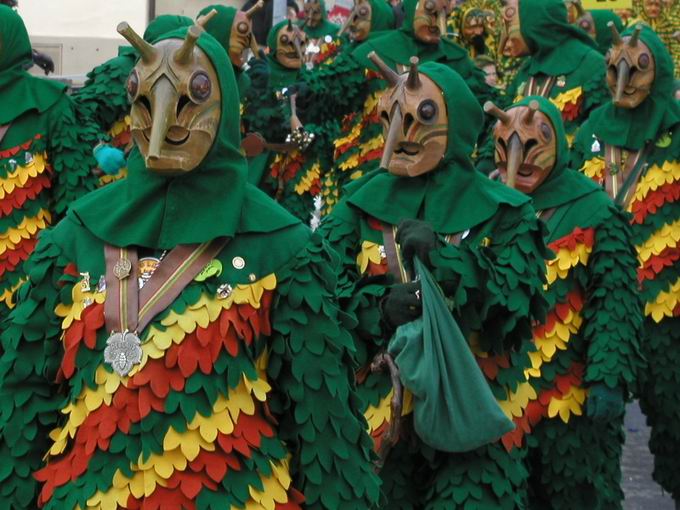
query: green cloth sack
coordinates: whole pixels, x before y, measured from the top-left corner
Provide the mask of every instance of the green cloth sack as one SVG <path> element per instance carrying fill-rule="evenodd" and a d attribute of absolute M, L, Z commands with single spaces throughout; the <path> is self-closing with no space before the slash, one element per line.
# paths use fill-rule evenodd
<path fill-rule="evenodd" d="M 514 429 L 514 424 L 506 417 L 493 395 L 461 331 L 446 305 L 443 294 L 428 270 L 416 256 L 415 261 L 416 273 L 422 283 L 423 317 L 398 327 L 387 348 L 399 368 L 402 384 L 414 395 L 414 424 L 416 433 L 425 444 L 440 451 L 453 452 L 466 452 L 497 440 L 506 433 Z"/>

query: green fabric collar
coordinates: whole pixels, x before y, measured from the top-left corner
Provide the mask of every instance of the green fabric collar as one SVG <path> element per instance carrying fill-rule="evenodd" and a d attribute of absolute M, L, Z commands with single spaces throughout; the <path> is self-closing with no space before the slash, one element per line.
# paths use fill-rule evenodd
<path fill-rule="evenodd" d="M 40 113 L 45 112 L 61 98 L 66 93 L 66 86 L 57 82 L 35 77 L 25 71 L 25 65 L 32 63 L 32 50 L 30 42 L 23 20 L 14 10 L 4 5 L 0 5 L 0 96 L 2 103 L 0 110 L 0 125 L 9 123 L 30 110 L 36 110 Z"/>
<path fill-rule="evenodd" d="M 446 153 L 442 162 L 435 170 L 419 177 L 399 177 L 381 169 L 370 173 L 347 187 L 348 203 L 369 215 L 389 224 L 396 225 L 405 219 L 420 219 L 430 222 L 437 232 L 446 234 L 460 232 L 486 221 L 494 215 L 501 204 L 519 205 L 528 202 L 529 198 L 499 183 L 493 182 L 474 169 L 470 156 L 483 123 L 482 111 L 476 99 L 460 76 L 445 65 L 434 63 L 427 63 L 419 67 L 420 71 L 427 75 L 443 90 L 449 116 L 448 143 Z"/>
<path fill-rule="evenodd" d="M 408 65 L 411 56 L 417 56 L 421 62 L 445 62 L 460 61 L 462 66 L 463 61 L 469 61 L 468 53 L 460 46 L 445 38 L 435 45 L 427 44 L 416 39 L 413 30 L 414 14 L 418 0 L 404 0 L 403 4 L 405 12 L 405 17 L 400 29 L 387 32 L 378 37 L 372 38 L 357 47 L 353 55 L 365 68 L 376 69 L 373 63 L 368 58 L 368 54 L 374 50 L 390 67 L 395 68 L 397 64 L 402 65 Z"/>
<path fill-rule="evenodd" d="M 632 150 L 641 150 L 646 142 L 655 140 L 662 134 L 680 123 L 680 106 L 674 95 L 673 63 L 670 54 L 661 40 L 651 28 L 644 25 L 639 38 L 652 50 L 656 67 L 656 77 L 649 96 L 635 109 L 618 108 L 610 100 L 591 113 L 589 121 L 593 132 L 598 139 L 608 144 Z M 630 27 L 623 35 L 632 35 L 634 28 Z"/>
<path fill-rule="evenodd" d="M 587 53 L 596 49 L 595 42 L 582 30 L 569 24 L 567 20 L 567 10 L 563 0 L 520 0 L 519 4 L 520 22 L 520 30 L 532 53 L 526 60 L 526 71 L 532 76 L 541 73 L 551 77 L 570 73 L 577 69 Z"/>
<path fill-rule="evenodd" d="M 147 170 L 138 149 L 134 149 L 128 161 L 128 177 L 85 196 L 72 205 L 71 212 L 97 237 L 116 246 L 136 245 L 156 249 L 168 249 L 180 244 L 204 242 L 222 236 L 233 237 L 236 233 L 254 231 L 263 232 L 272 231 L 297 223 L 297 220 L 253 187 L 247 185 L 247 164 L 240 151 L 240 134 L 239 103 L 232 98 L 238 97 L 232 67 L 224 49 L 211 35 L 203 33 L 197 43 L 205 51 L 217 70 L 222 94 L 222 114 L 217 138 L 205 159 L 197 169 L 182 176 L 165 177 Z M 183 38 L 187 30 L 182 29 L 168 34 L 164 34 L 163 38 Z"/>
<path fill-rule="evenodd" d="M 529 96 L 511 107 L 528 106 L 533 99 L 539 103 L 539 110 L 549 118 L 556 133 L 557 149 L 557 156 L 555 166 L 546 179 L 531 195 L 536 210 L 544 210 L 557 207 L 568 203 L 588 194 L 596 192 L 601 188 L 591 180 L 577 172 L 568 168 L 569 152 L 564 126 L 560 111 L 547 99 L 537 96 Z"/>
<path fill-rule="evenodd" d="M 267 43 L 269 49 L 269 53 L 266 58 L 269 64 L 270 73 L 269 82 L 271 88 L 278 90 L 291 85 L 297 81 L 299 76 L 300 70 L 287 68 L 280 64 L 276 58 L 276 52 L 278 45 L 278 34 L 279 30 L 287 25 L 289 21 L 285 20 L 275 25 L 270 31 L 268 36 Z"/>

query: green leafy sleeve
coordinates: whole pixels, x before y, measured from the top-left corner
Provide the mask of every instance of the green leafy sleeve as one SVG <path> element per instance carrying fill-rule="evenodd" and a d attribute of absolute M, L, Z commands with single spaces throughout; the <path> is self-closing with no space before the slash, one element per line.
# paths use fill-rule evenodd
<path fill-rule="evenodd" d="M 547 303 L 543 295 L 543 285 L 545 281 L 545 260 L 549 258 L 549 252 L 544 243 L 543 226 L 537 219 L 530 205 L 526 204 L 520 208 L 502 207 L 492 220 L 474 229 L 459 246 L 447 245 L 432 253 L 435 277 L 452 301 L 453 310 L 466 337 L 473 331 L 479 332 L 480 346 L 483 351 L 501 353 L 508 349 L 519 349 L 522 342 L 532 337 L 532 321 L 543 321 L 547 308 Z"/>
<path fill-rule="evenodd" d="M 35 501 L 38 489 L 32 473 L 42 465 L 42 456 L 49 447 L 49 433 L 56 423 L 62 399 L 57 396 L 55 379 L 60 359 L 60 322 L 54 312 L 59 296 L 59 281 L 63 271 L 59 270 L 60 249 L 51 241 L 51 231 L 44 231 L 34 254 L 26 265 L 28 280 L 19 291 L 18 303 L 4 325 L 4 331 L 1 338 L 3 353 L 0 359 L 0 399 L 2 406 L 0 417 L 0 455 L 3 460 L 0 464 L 0 497 L 4 508 L 37 508 Z"/>
<path fill-rule="evenodd" d="M 75 103 L 70 97 L 65 96 L 51 108 L 49 114 L 50 129 L 47 149 L 55 177 L 55 182 L 53 188 L 54 211 L 60 216 L 64 214 L 71 202 L 96 188 L 97 180 L 92 171 L 97 165 L 92 152 L 98 140 L 98 130 L 96 125 L 77 119 Z"/>
<path fill-rule="evenodd" d="M 612 388 L 621 387 L 630 391 L 644 363 L 640 350 L 639 340 L 642 324 L 642 304 L 637 287 L 637 253 L 631 241 L 632 233 L 627 215 L 617 208 L 610 206 L 612 213 L 596 230 L 594 247 L 588 262 L 591 278 L 589 285 L 592 290 L 584 307 L 584 334 L 588 345 L 586 379 L 589 383 L 601 382 Z"/>
<path fill-rule="evenodd" d="M 272 318 L 273 333 L 268 371 L 275 387 L 279 389 L 278 399 L 272 402 L 272 410 L 280 422 L 280 435 L 293 453 L 291 464 L 295 485 L 305 494 L 305 509 L 364 510 L 375 507 L 379 494 L 379 480 L 373 471 L 371 443 L 353 386 L 354 372 L 354 346 L 349 330 L 351 319 L 339 309 L 336 296 L 336 282 L 339 260 L 318 234 L 312 234 L 309 244 L 280 275 Z"/>

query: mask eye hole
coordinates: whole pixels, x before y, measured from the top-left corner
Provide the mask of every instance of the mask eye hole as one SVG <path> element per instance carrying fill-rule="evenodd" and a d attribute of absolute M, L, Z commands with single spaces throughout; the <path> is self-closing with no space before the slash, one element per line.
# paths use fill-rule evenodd
<path fill-rule="evenodd" d="M 426 99 L 419 104 L 417 111 L 418 117 L 420 122 L 424 124 L 431 124 L 435 122 L 438 114 L 438 108 L 435 102 L 430 99 Z"/>
<path fill-rule="evenodd" d="M 642 53 L 644 54 L 641 54 L 638 60 L 638 65 L 640 69 L 646 69 L 649 67 L 650 63 L 650 57 L 646 53 Z"/>
<path fill-rule="evenodd" d="M 382 110 L 380 114 L 381 121 L 387 125 L 389 125 L 390 119 L 389 121 L 389 116 L 387 112 L 388 111 Z"/>
<path fill-rule="evenodd" d="M 590 22 L 587 20 L 583 20 L 579 23 L 581 28 L 586 31 L 589 31 L 591 27 Z"/>
<path fill-rule="evenodd" d="M 435 11 L 436 7 L 436 5 L 434 1 L 428 0 L 427 2 L 426 0 L 424 7 L 426 11 L 431 12 L 431 13 Z"/>
<path fill-rule="evenodd" d="M 192 101 L 199 103 L 203 102 L 209 98 L 211 94 L 212 84 L 208 75 L 203 71 L 198 71 L 190 78 L 190 83 L 189 90 Z"/>
<path fill-rule="evenodd" d="M 290 41 L 288 35 L 285 34 L 281 36 L 281 42 L 284 44 L 288 44 Z"/>
<path fill-rule="evenodd" d="M 540 132 L 543 137 L 546 141 L 551 141 L 552 139 L 552 129 L 546 124 L 541 122 L 540 127 Z"/>
<path fill-rule="evenodd" d="M 358 12 L 358 14 L 362 17 L 366 17 L 368 14 L 368 8 L 366 7 L 361 7 Z"/>
<path fill-rule="evenodd" d="M 245 22 L 239 22 L 237 26 L 237 31 L 242 34 L 244 34 L 248 33 L 248 24 Z"/>
<path fill-rule="evenodd" d="M 139 93 L 139 77 L 137 71 L 133 69 L 131 73 L 128 78 L 126 86 L 127 91 L 128 99 L 131 103 L 136 100 Z"/>
<path fill-rule="evenodd" d="M 507 7 L 504 11 L 504 16 L 507 21 L 510 21 L 515 15 L 516 11 L 514 7 Z"/>

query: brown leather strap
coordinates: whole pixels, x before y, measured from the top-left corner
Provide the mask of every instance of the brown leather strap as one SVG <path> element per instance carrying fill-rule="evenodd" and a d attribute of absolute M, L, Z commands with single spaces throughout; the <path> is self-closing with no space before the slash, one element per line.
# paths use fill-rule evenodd
<path fill-rule="evenodd" d="M 225 247 L 230 239 L 223 238 L 202 244 L 182 245 L 175 247 L 162 262 L 143 288 L 139 289 L 137 252 L 135 248 L 120 248 L 105 245 L 107 297 L 105 304 L 105 317 L 107 329 L 112 332 L 140 332 L 161 312 L 167 308 L 206 265 L 213 258 Z"/>
<path fill-rule="evenodd" d="M 2 125 L 0 125 L 0 144 L 1 144 L 10 127 L 11 127 L 11 121 L 10 123 Z"/>
<path fill-rule="evenodd" d="M 411 280 L 402 263 L 399 248 L 396 243 L 395 236 L 396 227 L 392 225 L 384 224 L 382 225 L 383 237 L 383 243 L 389 272 L 394 276 L 397 282 L 405 283 Z"/>
<path fill-rule="evenodd" d="M 446 238 L 447 243 L 454 246 L 458 247 L 461 243 L 463 238 L 463 232 L 460 232 L 456 234 L 447 235 Z"/>
<path fill-rule="evenodd" d="M 544 222 L 546 224 L 555 213 L 557 209 L 557 208 L 553 207 L 555 208 L 551 208 L 543 210 L 537 212 L 537 218 Z"/>

